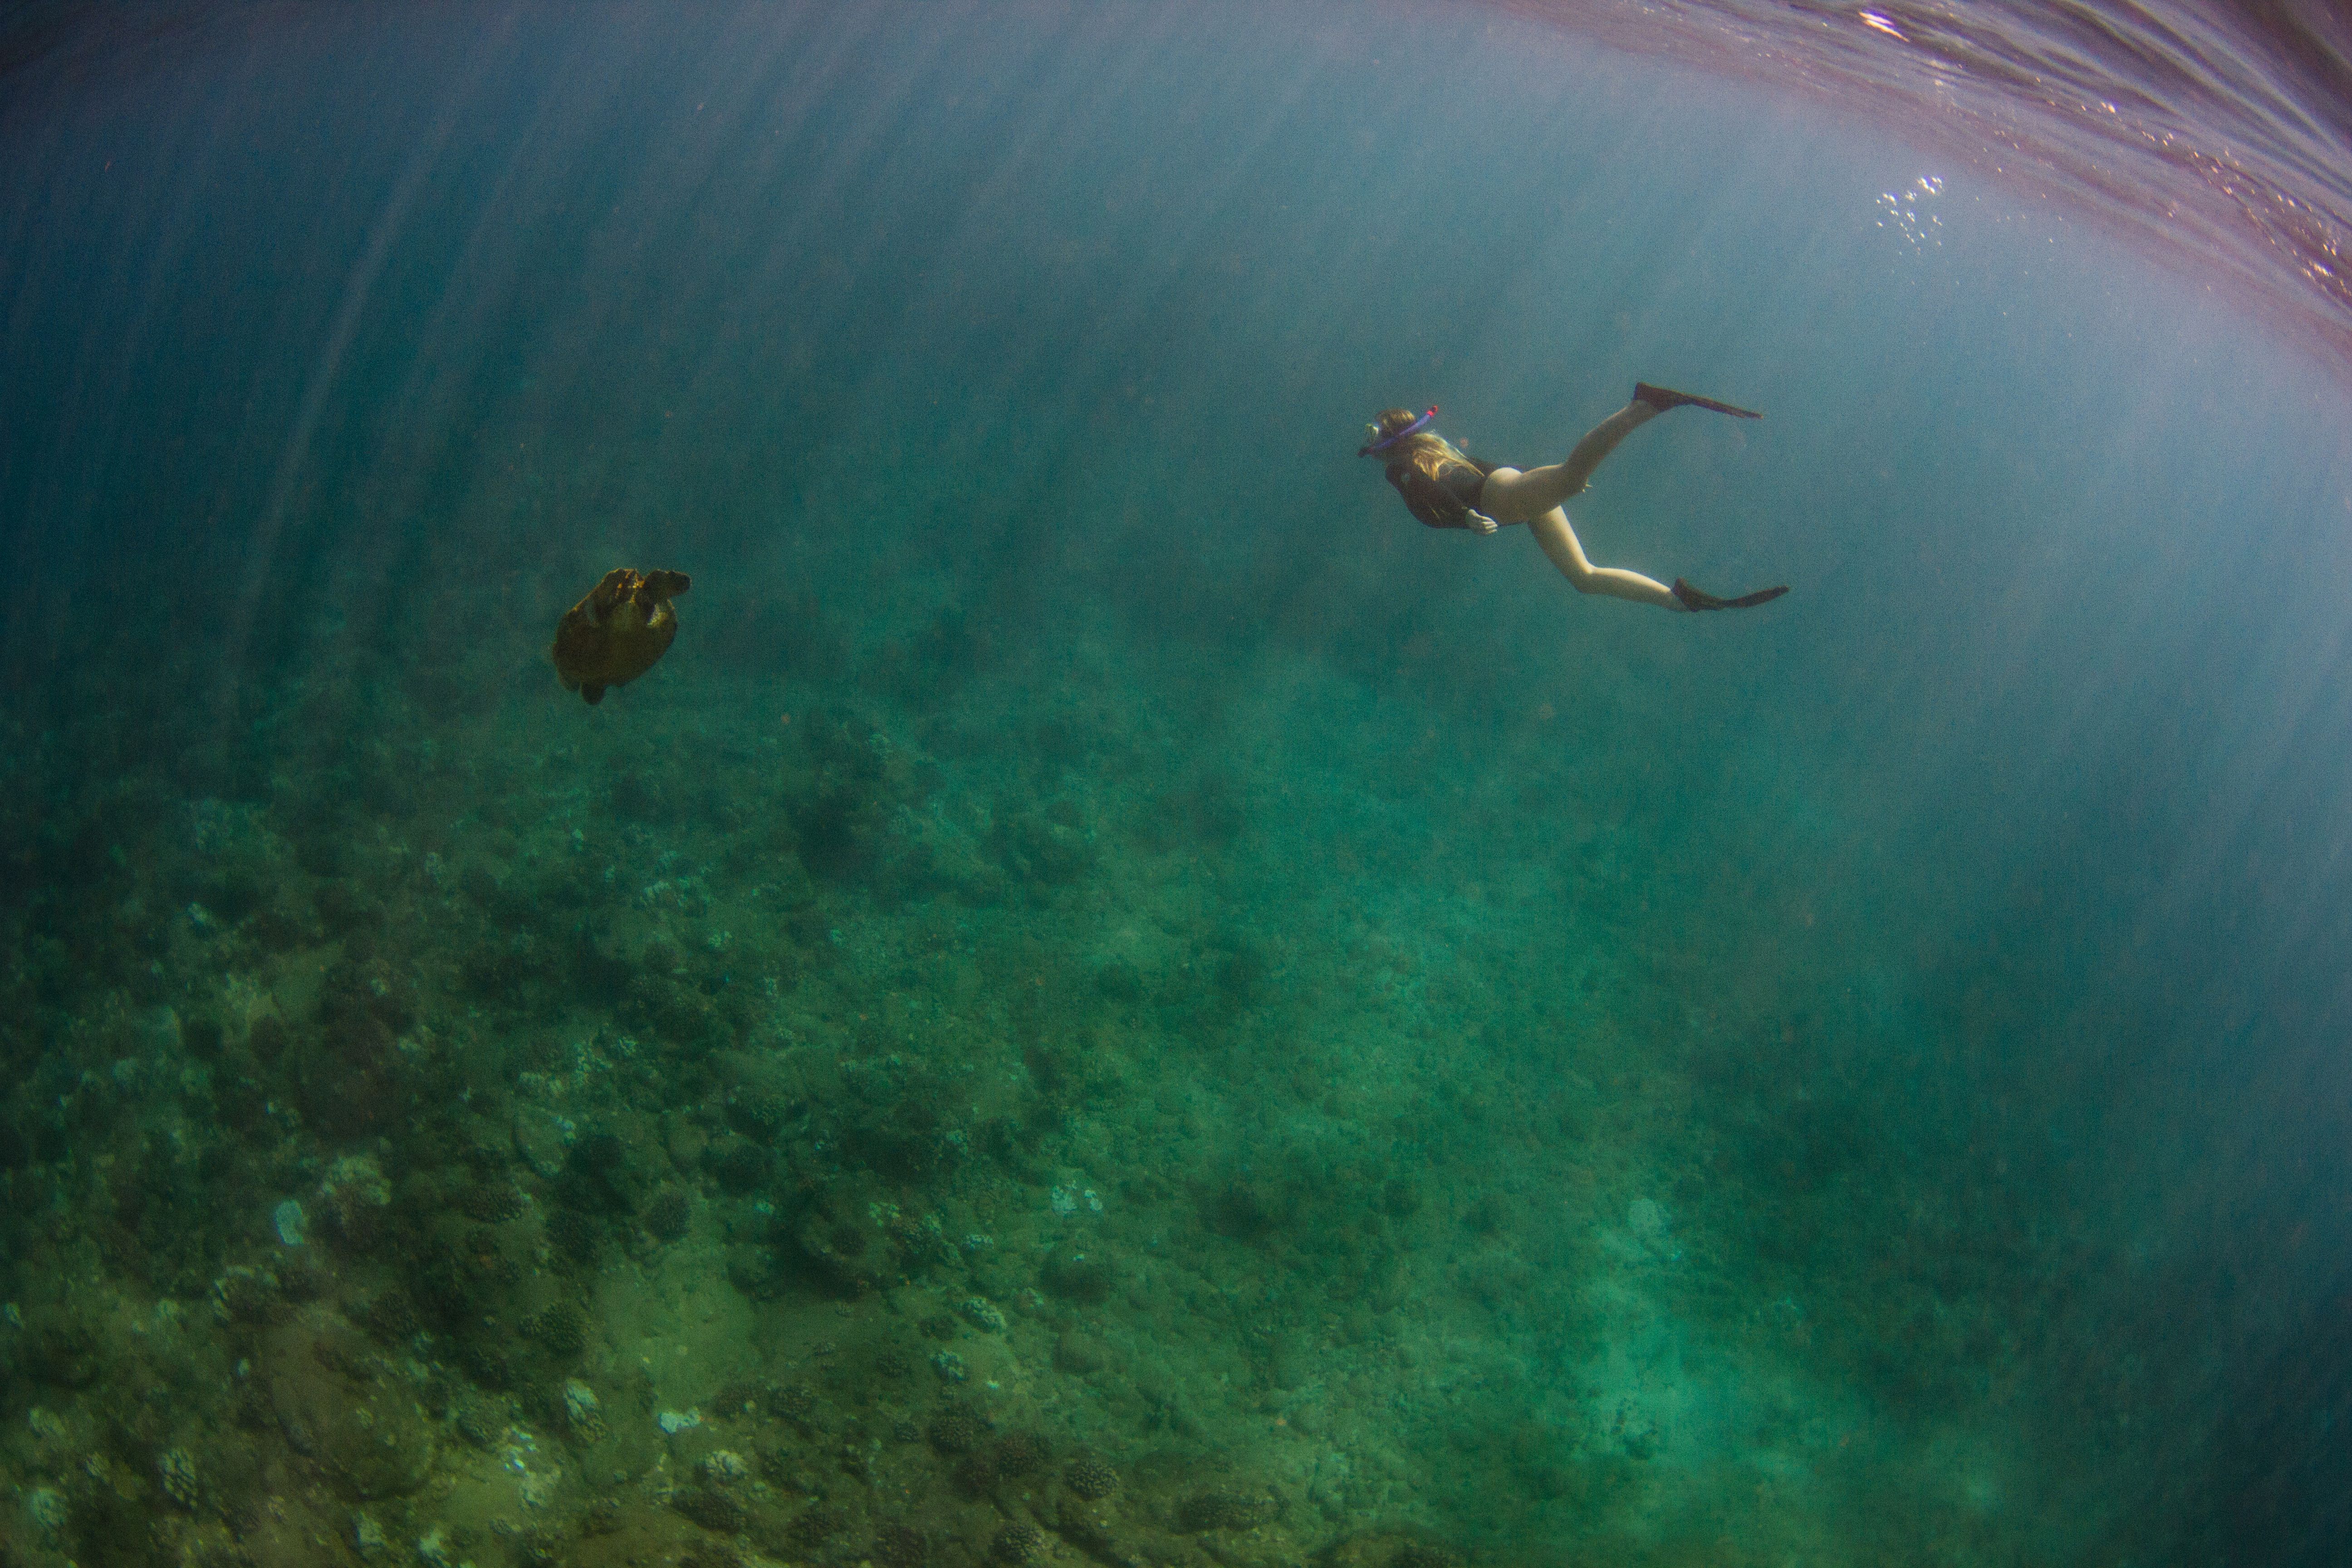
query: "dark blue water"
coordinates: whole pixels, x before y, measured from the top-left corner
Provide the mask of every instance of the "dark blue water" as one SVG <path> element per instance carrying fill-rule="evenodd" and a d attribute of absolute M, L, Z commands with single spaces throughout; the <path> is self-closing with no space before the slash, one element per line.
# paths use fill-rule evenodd
<path fill-rule="evenodd" d="M 0 1156 L 8 1562 L 1167 1563 L 2331 1563 L 2343 1549 L 2346 837 L 2347 407 L 2332 256 L 2344 170 L 2326 21 L 2296 15 L 1683 9 L 972 7 L 34 9 L 0 36 L 0 514 L 19 569 L 0 642 Z M 1381 407 L 1407 404 L 1487 460 L 1555 462 L 1643 380 L 1762 410 L 1755 424 L 1684 408 L 1636 430 L 1569 510 L 1593 560 L 1776 604 L 1693 616 L 1573 594 L 1527 537 L 1423 529 L 1354 449 Z M 690 573 L 671 649 L 590 707 L 549 666 L 557 620 L 613 566 Z"/>

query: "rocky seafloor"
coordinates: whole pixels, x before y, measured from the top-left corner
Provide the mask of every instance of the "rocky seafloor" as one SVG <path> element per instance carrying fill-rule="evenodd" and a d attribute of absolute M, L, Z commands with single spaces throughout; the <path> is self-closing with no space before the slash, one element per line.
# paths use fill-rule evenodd
<path fill-rule="evenodd" d="M 802 633 L 787 679 L 752 679 L 718 655 L 730 606 L 706 589 L 670 661 L 592 711 L 559 690 L 532 644 L 551 611 L 438 657 L 344 647 L 234 695 L 7 721 L 5 1217 L 0 1561 L 11 1564 L 562 1564 L 1194 1565 L 2000 1561 L 2032 1519 L 2020 1339 L 2012 1296 L 2078 1244 L 2009 1222 L 2020 1195 L 1958 1184 L 1873 1111 L 1846 1048 L 1873 1003 L 1807 955 L 1851 916 L 1695 841 L 1651 770 L 1549 708 L 1497 727 L 1307 656 L 1152 652 L 1081 626 L 1013 653 L 974 614 L 926 612 L 891 641 Z"/>

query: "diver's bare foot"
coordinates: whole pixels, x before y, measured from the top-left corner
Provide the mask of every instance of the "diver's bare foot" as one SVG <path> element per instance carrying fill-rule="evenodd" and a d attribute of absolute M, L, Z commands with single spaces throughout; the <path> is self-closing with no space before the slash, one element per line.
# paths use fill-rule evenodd
<path fill-rule="evenodd" d="M 1638 382 L 1632 401 L 1647 405 L 1661 413 L 1681 406 L 1696 406 L 1732 416 L 1751 419 L 1761 418 L 1760 414 L 1706 397 L 1682 393 Z"/>

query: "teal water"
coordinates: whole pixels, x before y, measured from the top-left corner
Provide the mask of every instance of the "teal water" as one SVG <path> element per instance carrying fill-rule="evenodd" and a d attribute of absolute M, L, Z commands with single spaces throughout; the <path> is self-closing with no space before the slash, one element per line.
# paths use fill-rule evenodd
<path fill-rule="evenodd" d="M 21 568 L 0 648 L 0 860 L 7 1563 L 1174 1564 L 2252 1563 L 2331 1560 L 2343 1278 L 2347 393 L 2327 362 L 2051 204 L 1863 123 L 1471 8 L 245 12 L 67 63 L 0 112 L 0 511 Z M 1428 406 L 1474 455 L 1553 461 L 1643 379 L 1762 409 L 1755 425 L 1683 410 L 1638 430 L 1570 510 L 1596 561 L 1785 601 L 1702 618 L 1575 595 L 1525 537 L 1425 531 L 1354 450 L 1381 406 Z M 671 651 L 590 708 L 549 667 L 557 619 L 614 565 L 689 572 Z"/>

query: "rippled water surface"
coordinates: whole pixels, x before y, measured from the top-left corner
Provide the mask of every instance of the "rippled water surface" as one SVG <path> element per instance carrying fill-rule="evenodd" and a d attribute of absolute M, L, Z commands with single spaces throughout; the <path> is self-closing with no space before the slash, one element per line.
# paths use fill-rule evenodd
<path fill-rule="evenodd" d="M 1700 0 L 1629 5 L 1529 0 L 1511 8 L 1600 37 L 1622 47 L 1687 60 L 1835 102 L 2032 188 L 2242 296 L 2289 329 L 2315 332 L 2339 359 L 2352 342 L 2352 283 L 2343 254 L 2352 229 L 2352 21 L 2319 0 L 2283 5 L 1949 3 L 1831 4 Z"/>

